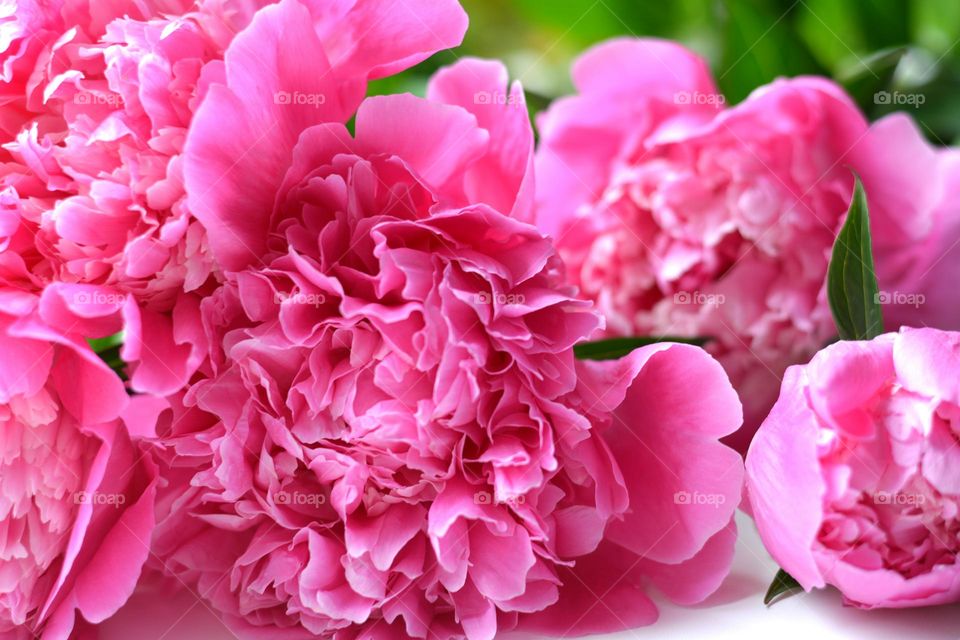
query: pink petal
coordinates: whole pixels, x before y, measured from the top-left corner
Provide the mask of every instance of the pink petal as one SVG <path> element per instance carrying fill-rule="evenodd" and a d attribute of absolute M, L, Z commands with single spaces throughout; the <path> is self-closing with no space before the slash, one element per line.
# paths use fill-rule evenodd
<path fill-rule="evenodd" d="M 716 90 L 709 70 L 704 60 L 689 50 L 673 42 L 648 38 L 620 38 L 607 41 L 589 50 L 575 62 L 572 73 L 575 86 L 580 93 L 622 97 L 643 98 L 656 97 L 673 103 L 678 92 L 699 92 L 706 95 L 715 94 Z"/>
<path fill-rule="evenodd" d="M 960 405 L 960 379 L 956 376 L 960 368 L 960 341 L 957 334 L 943 332 L 928 328 L 914 329 L 903 327 L 893 346 L 893 361 L 897 377 L 910 390 L 944 400 L 956 405 Z"/>
<path fill-rule="evenodd" d="M 350 116 L 357 97 L 357 84 L 341 84 L 331 72 L 323 45 L 313 29 L 311 15 L 298 0 L 285 0 L 258 12 L 252 23 L 234 39 L 225 55 L 227 85 L 213 84 L 195 115 L 185 146 L 185 183 L 192 211 L 207 229 L 209 241 L 216 258 L 225 268 L 238 269 L 262 255 L 276 191 L 290 162 L 290 154 L 302 130 L 322 122 L 343 122 Z"/>
<path fill-rule="evenodd" d="M 818 424 L 816 417 L 807 405 L 803 388 L 804 371 L 799 367 L 791 367 L 786 372 L 780 397 L 754 438 L 746 459 L 747 488 L 752 511 L 764 545 L 777 562 L 807 590 L 825 585 L 811 551 L 823 516 L 821 502 L 825 487 L 819 464 L 817 448 Z"/>
<path fill-rule="evenodd" d="M 366 154 L 383 153 L 397 155 L 438 193 L 444 193 L 448 183 L 464 170 L 465 166 L 484 153 L 490 134 L 479 127 L 474 116 L 462 108 L 433 103 L 407 94 L 369 97 L 359 108 L 356 120 L 357 142 Z"/>
<path fill-rule="evenodd" d="M 462 59 L 455 64 L 440 70 L 431 78 L 427 91 L 427 99 L 462 107 L 474 114 L 480 127 L 489 132 L 490 140 L 486 155 L 471 167 L 465 177 L 467 202 L 485 202 L 499 211 L 525 221 L 532 221 L 533 189 L 533 134 L 522 88 L 518 82 L 509 87 L 507 69 L 499 62 L 474 59 Z"/>
<path fill-rule="evenodd" d="M 662 593 L 674 602 L 684 605 L 691 605 L 699 603 L 715 592 L 729 573 L 732 565 L 736 543 L 737 533 L 736 524 L 731 521 L 729 525 L 713 536 L 694 557 L 679 564 L 664 564 L 641 560 L 640 567 L 642 571 Z"/>
<path fill-rule="evenodd" d="M 153 479 L 133 504 L 126 507 L 122 514 L 104 538 L 99 540 L 95 555 L 87 562 L 75 585 L 77 607 L 86 620 L 95 623 L 101 622 L 113 614 L 129 599 L 140 577 L 141 569 L 149 554 L 151 536 L 155 522 L 154 517 L 155 481 Z"/>
<path fill-rule="evenodd" d="M 721 366 L 701 349 L 686 345 L 664 344 L 640 348 L 608 367 L 630 366 L 629 386 L 623 401 L 614 412 L 615 420 L 604 436 L 619 464 L 630 496 L 630 509 L 621 521 L 612 522 L 608 528 L 608 538 L 640 555 L 662 562 L 675 563 L 691 558 L 718 532 L 728 525 L 739 501 L 742 486 L 743 468 L 739 454 L 719 442 L 719 438 L 734 431 L 742 422 L 742 407 Z"/>
<path fill-rule="evenodd" d="M 319 35 L 329 53 L 329 58 L 338 71 L 347 76 L 373 79 L 395 74 L 425 59 L 437 51 L 459 45 L 467 28 L 467 15 L 456 0 L 372 0 L 358 2 L 354 0 L 337 0 L 333 2 L 315 3 L 310 7 L 318 21 Z"/>
<path fill-rule="evenodd" d="M 542 611 L 521 617 L 518 627 L 520 631 L 564 637 L 619 631 L 652 624 L 659 617 L 656 607 L 643 590 L 641 575 L 631 570 L 636 565 L 636 555 L 610 542 L 603 542 L 595 553 L 578 559 L 572 568 L 562 568 L 559 573 L 563 584 L 558 602 Z"/>

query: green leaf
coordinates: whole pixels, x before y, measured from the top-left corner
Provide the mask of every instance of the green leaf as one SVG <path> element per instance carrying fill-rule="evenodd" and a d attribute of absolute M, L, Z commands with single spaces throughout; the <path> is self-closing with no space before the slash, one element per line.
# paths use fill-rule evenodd
<path fill-rule="evenodd" d="M 623 356 L 640 347 L 665 342 L 672 342 L 702 346 L 709 340 L 706 338 L 664 337 L 624 337 L 581 343 L 574 346 L 574 354 L 577 359 L 588 360 L 602 360 L 615 359 Z"/>
<path fill-rule="evenodd" d="M 799 2 L 783 3 L 772 0 L 724 0 L 718 4 L 722 7 L 722 16 L 716 29 L 722 34 L 722 54 L 716 66 L 716 78 L 721 91 L 731 103 L 738 103 L 757 87 L 772 81 L 779 76 L 793 76 L 807 74 L 828 75 L 828 70 L 818 63 L 792 26 L 799 12 L 804 11 L 804 4 Z"/>
<path fill-rule="evenodd" d="M 960 37 L 960 4 L 953 0 L 922 0 L 924 1 L 910 3 L 911 18 L 910 22 L 912 27 L 913 39 L 936 55 L 947 56 L 954 48 L 955 44 Z"/>
<path fill-rule="evenodd" d="M 837 71 L 835 77 L 860 106 L 869 114 L 887 105 L 880 104 L 882 96 L 881 92 L 893 89 L 894 76 L 901 61 L 908 51 L 905 46 L 878 51 L 865 57 L 857 58 Z M 900 104 L 891 106 L 901 108 Z"/>
<path fill-rule="evenodd" d="M 827 287 L 830 306 L 841 340 L 870 340 L 883 332 L 883 322 L 879 299 L 879 294 L 872 256 L 868 206 L 863 187 L 858 176 L 855 181 L 854 194 L 844 223 L 835 242 L 829 266 Z"/>
<path fill-rule="evenodd" d="M 798 590 L 802 590 L 801 585 L 788 573 L 782 569 L 779 569 L 764 597 L 764 604 L 768 606 L 785 594 L 789 595 Z"/>
<path fill-rule="evenodd" d="M 86 340 L 95 353 L 99 354 L 106 351 L 122 345 L 124 336 L 122 331 L 104 338 L 90 339 Z"/>
<path fill-rule="evenodd" d="M 87 339 L 88 343 L 97 355 L 124 381 L 128 379 L 126 373 L 126 364 L 120 356 L 124 336 L 122 332 L 104 338 L 94 339 Z"/>

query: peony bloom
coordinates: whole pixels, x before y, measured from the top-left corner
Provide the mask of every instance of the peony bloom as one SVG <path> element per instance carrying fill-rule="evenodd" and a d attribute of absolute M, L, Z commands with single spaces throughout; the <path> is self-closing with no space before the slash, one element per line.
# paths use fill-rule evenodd
<path fill-rule="evenodd" d="M 777 562 L 808 590 L 830 584 L 839 589 L 850 604 L 861 607 L 909 607 L 960 601 L 960 423 L 960 395 L 956 381 L 960 367 L 960 333 L 904 328 L 897 334 L 886 334 L 868 342 L 839 342 L 818 353 L 808 365 L 789 368 L 780 397 L 754 439 L 747 457 L 747 486 L 753 513 L 763 541 Z"/>
<path fill-rule="evenodd" d="M 354 137 L 340 122 L 352 90 L 292 61 L 312 58 L 320 45 L 299 3 L 287 2 L 259 14 L 226 54 L 225 84 L 211 85 L 187 139 L 184 165 L 189 204 L 205 228 L 224 281 L 201 305 L 203 333 L 210 346 L 210 358 L 185 393 L 171 396 L 157 423 L 165 481 L 155 548 L 167 571 L 199 590 L 240 637 L 296 638 L 378 636 L 489 639 L 512 628 L 561 634 L 609 630 L 653 622 L 657 611 L 641 588 L 652 581 L 678 602 L 698 602 L 715 589 L 730 567 L 735 536 L 732 520 L 743 476 L 739 456 L 718 442 L 740 424 L 741 408 L 722 368 L 703 351 L 686 345 L 652 345 L 616 362 L 577 363 L 571 346 L 591 335 L 603 322 L 563 281 L 563 266 L 547 238 L 526 222 L 532 203 L 532 136 L 520 86 L 508 87 L 505 69 L 494 63 L 466 60 L 434 77 L 425 99 L 402 95 L 369 98 L 357 110 Z M 589 593 L 604 593 L 624 605 L 613 615 Z M 317 97 L 277 104 L 275 93 Z M 259 54 L 247 54 L 248 34 Z"/>
<path fill-rule="evenodd" d="M 959 321 L 942 289 L 951 285 L 959 259 L 942 260 L 960 235 L 960 217 L 945 210 L 956 207 L 951 152 L 934 152 L 906 116 L 892 116 L 870 127 L 842 89 L 826 80 L 811 78 L 780 80 L 758 89 L 740 105 L 727 109 L 702 60 L 678 45 L 664 41 L 623 39 L 602 44 L 579 58 L 572 71 L 578 95 L 557 101 L 539 121 L 542 136 L 537 161 L 537 225 L 555 239 L 572 283 L 596 302 L 607 320 L 607 335 L 674 335 L 710 337 L 708 348 L 723 364 L 745 402 L 745 428 L 734 441 L 743 449 L 774 401 L 786 366 L 808 360 L 835 332 L 825 296 L 825 280 L 830 250 L 852 194 L 851 166 L 861 175 L 870 198 L 880 283 L 886 301 L 899 303 L 887 314 L 893 325 L 912 320 L 953 328 Z M 928 290 L 929 306 L 911 304 Z"/>
<path fill-rule="evenodd" d="M 99 284 L 136 296 L 145 324 L 144 347 L 128 347 L 126 355 L 143 359 L 131 381 L 134 390 L 161 395 L 177 392 L 200 364 L 195 332 L 200 294 L 215 285 L 214 263 L 204 229 L 196 220 L 186 197 L 183 150 L 188 130 L 210 86 L 216 94 L 232 58 L 261 57 L 269 42 L 247 37 L 246 44 L 227 53 L 230 44 L 260 12 L 297 11 L 301 30 L 312 32 L 311 54 L 270 73 L 308 73 L 338 94 L 335 110 L 324 108 L 325 95 L 276 92 L 270 96 L 274 109 L 299 110 L 312 122 L 349 120 L 364 94 L 367 80 L 397 72 L 436 51 L 459 43 L 467 18 L 454 0 L 350 3 L 288 0 L 275 7 L 269 0 L 129 0 L 117 2 L 19 0 L 16 11 L 0 9 L 0 26 L 8 34 L 2 67 L 9 80 L 0 97 L 5 103 L 0 171 L 0 280 L 34 291 L 51 281 Z M 252 145 L 274 122 L 247 138 L 236 130 L 223 133 Z M 193 206 L 202 210 L 203 193 L 195 193 Z"/>
<path fill-rule="evenodd" d="M 184 202 L 179 154 L 197 97 L 199 76 L 205 65 L 223 55 L 215 34 L 238 10 L 208 2 L 191 12 L 192 1 L 94 3 L 89 0 L 46 2 L 21 0 L 5 26 L 11 31 L 6 68 L 11 78 L 4 88 L 5 108 L 2 185 L 20 224 L 35 235 L 39 259 L 28 265 L 32 273 L 43 279 L 104 284 L 135 293 L 152 306 L 170 308 L 179 288 L 197 289 L 209 275 L 210 263 L 204 252 L 200 226 L 191 223 Z"/>
<path fill-rule="evenodd" d="M 32 272 L 49 280 L 103 284 L 133 293 L 149 308 L 169 312 L 181 290 L 195 291 L 209 279 L 212 265 L 203 232 L 187 208 L 182 161 L 183 144 L 195 110 L 210 84 L 221 78 L 227 46 L 269 0 L 129 0 L 108 3 L 77 0 L 52 2 L 23 1 L 4 3 L 6 14 L 0 13 L 8 36 L 3 61 L 4 136 L 0 182 L 17 220 L 36 235 L 41 260 L 29 265 Z M 364 92 L 366 79 L 391 72 L 459 40 L 465 20 L 455 3 L 448 2 L 431 14 L 414 2 L 396 12 L 411 20 L 421 19 L 420 30 L 438 30 L 415 45 L 429 44 L 422 53 L 414 46 L 393 57 L 362 64 L 367 51 L 389 50 L 395 43 L 370 46 L 368 40 L 391 39 L 398 25 L 372 19 L 382 13 L 381 1 L 327 8 L 323 2 L 304 2 L 319 37 L 324 40 L 323 56 L 333 59 L 326 72 L 352 88 L 353 103 L 342 116 L 347 119 Z M 434 13 L 450 17 L 446 30 L 438 27 Z"/>
<path fill-rule="evenodd" d="M 89 349 L 82 336 L 100 337 L 116 332 L 119 321 L 117 311 L 124 298 L 93 287 L 53 286 L 39 297 L 7 289 L 0 291 L 0 494 L 0 637 L 65 639 L 87 623 L 98 623 L 116 612 L 132 593 L 146 559 L 153 527 L 156 466 L 132 441 L 124 421 L 136 417 L 136 402 L 130 401 L 119 378 Z M 138 429 L 138 418 L 130 424 Z"/>

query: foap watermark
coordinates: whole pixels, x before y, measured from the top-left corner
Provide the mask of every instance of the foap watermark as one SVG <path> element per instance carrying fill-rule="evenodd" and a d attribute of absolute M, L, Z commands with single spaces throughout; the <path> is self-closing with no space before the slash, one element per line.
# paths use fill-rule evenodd
<path fill-rule="evenodd" d="M 882 491 L 878 491 L 872 494 L 873 503 L 880 505 L 903 506 L 918 506 L 924 504 L 926 500 L 925 496 L 920 494 Z"/>
<path fill-rule="evenodd" d="M 720 306 L 725 303 L 725 295 L 721 294 L 704 293 L 699 291 L 681 291 L 674 294 L 674 303 L 680 305 Z"/>
<path fill-rule="evenodd" d="M 274 103 L 280 105 L 310 106 L 317 108 L 326 103 L 326 96 L 322 93 L 312 93 L 297 91 L 290 92 L 286 91 L 277 91 L 274 95 Z"/>
<path fill-rule="evenodd" d="M 493 293 L 481 292 L 475 295 L 475 302 L 478 304 L 495 304 L 500 305 L 525 304 L 525 296 L 522 294 Z"/>
<path fill-rule="evenodd" d="M 297 506 L 310 506 L 315 507 L 324 505 L 327 501 L 327 497 L 324 493 L 312 492 L 288 491 L 279 491 L 273 494 L 273 500 L 276 505 Z"/>
<path fill-rule="evenodd" d="M 313 293 L 297 292 L 293 293 L 281 292 L 276 292 L 274 296 L 274 302 L 278 305 L 285 303 L 293 305 L 304 305 L 318 307 L 326 303 L 326 298 L 324 294 L 320 293 Z"/>
<path fill-rule="evenodd" d="M 73 95 L 73 103 L 80 105 L 105 105 L 113 107 L 118 107 L 122 104 L 122 99 L 120 95 L 115 93 L 109 92 L 105 93 L 101 92 L 94 92 L 85 90 L 81 90 Z"/>
<path fill-rule="evenodd" d="M 514 496 L 502 499 L 498 499 L 494 494 L 486 491 L 479 491 L 474 494 L 474 503 L 480 505 L 498 505 L 517 506 L 525 503 L 525 495 L 520 495 Z"/>
<path fill-rule="evenodd" d="M 917 108 L 925 103 L 926 99 L 925 94 L 921 93 L 902 92 L 894 89 L 894 91 L 879 91 L 874 94 L 874 104 L 878 105 L 907 106 Z"/>
<path fill-rule="evenodd" d="M 104 493 L 98 492 L 78 491 L 73 494 L 73 500 L 76 505 L 87 504 L 98 506 L 112 506 L 119 507 L 126 503 L 126 495 L 118 493 Z"/>
<path fill-rule="evenodd" d="M 918 308 L 924 304 L 926 299 L 924 294 L 916 293 L 907 293 L 896 291 L 891 292 L 883 291 L 879 291 L 875 296 L 875 303 L 882 305 L 906 305 Z"/>
<path fill-rule="evenodd" d="M 479 91 L 474 94 L 473 98 L 474 104 L 481 105 L 509 105 L 522 104 L 522 99 L 520 95 L 516 95 L 512 93 L 500 92 Z"/>
<path fill-rule="evenodd" d="M 125 302 L 126 298 L 125 294 L 100 291 L 94 290 L 88 291 L 79 291 L 74 293 L 70 296 L 74 304 L 87 305 L 119 305 Z"/>
<path fill-rule="evenodd" d="M 693 92 L 685 91 L 680 91 L 673 94 L 673 102 L 678 105 L 721 105 L 725 104 L 725 98 L 723 95 L 714 93 L 694 91 Z"/>
<path fill-rule="evenodd" d="M 674 493 L 674 503 L 678 505 L 707 505 L 717 507 L 723 505 L 726 501 L 726 495 L 717 493 L 702 493 L 698 491 L 689 492 L 687 491 L 679 491 Z"/>

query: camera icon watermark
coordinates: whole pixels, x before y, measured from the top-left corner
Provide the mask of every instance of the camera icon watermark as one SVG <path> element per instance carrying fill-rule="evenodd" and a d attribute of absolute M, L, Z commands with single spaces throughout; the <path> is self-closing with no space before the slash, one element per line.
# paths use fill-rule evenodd
<path fill-rule="evenodd" d="M 126 503 L 126 495 L 117 493 L 106 493 L 82 491 L 73 492 L 73 502 L 78 505 L 87 504 L 98 506 L 110 506 L 119 507 Z"/>
<path fill-rule="evenodd" d="M 473 100 L 474 104 L 481 105 L 502 105 L 500 106 L 523 104 L 520 96 L 504 92 L 498 92 L 481 91 L 474 93 Z"/>
<path fill-rule="evenodd" d="M 891 292 L 883 291 L 879 291 L 874 297 L 874 303 L 882 305 L 905 305 L 917 308 L 925 304 L 926 299 L 924 294 L 916 293 L 907 293 L 896 291 Z"/>
<path fill-rule="evenodd" d="M 524 504 L 526 500 L 524 495 L 518 495 L 503 499 L 497 499 L 491 492 L 483 491 L 479 491 L 474 494 L 474 503 L 480 505 L 505 505 L 515 507 Z"/>
<path fill-rule="evenodd" d="M 726 100 L 722 94 L 694 91 L 678 91 L 673 96 L 673 103 L 679 105 L 706 105 L 721 106 L 725 104 Z"/>
<path fill-rule="evenodd" d="M 73 99 L 74 104 L 83 105 L 105 105 L 113 107 L 119 107 L 123 101 L 120 95 L 112 92 L 103 93 L 81 90 L 74 94 Z"/>
<path fill-rule="evenodd" d="M 476 304 L 494 304 L 502 306 L 505 305 L 512 305 L 516 304 L 521 305 L 525 303 L 525 296 L 522 294 L 512 294 L 499 293 L 493 294 L 485 292 L 480 292 L 473 297 Z"/>
<path fill-rule="evenodd" d="M 874 105 L 908 106 L 914 108 L 918 108 L 926 102 L 926 96 L 922 93 L 912 93 L 895 90 L 893 91 L 879 91 L 874 94 Z"/>
<path fill-rule="evenodd" d="M 293 506 L 304 506 L 317 507 L 326 504 L 327 500 L 327 496 L 323 493 L 311 492 L 302 492 L 296 491 L 292 492 L 284 491 L 278 491 L 273 494 L 273 501 L 276 505 Z"/>
<path fill-rule="evenodd" d="M 69 295 L 73 304 L 82 305 L 109 305 L 113 306 L 123 304 L 126 299 L 126 295 L 119 293 L 110 293 L 97 290 L 90 290 L 86 291 L 79 291 Z"/>
<path fill-rule="evenodd" d="M 326 96 L 322 93 L 311 93 L 296 91 L 290 92 L 281 90 L 274 93 L 274 103 L 278 105 L 311 106 L 317 108 L 326 103 Z"/>
<path fill-rule="evenodd" d="M 717 294 L 705 293 L 698 291 L 679 291 L 674 294 L 673 299 L 674 303 L 678 305 L 687 305 L 710 306 L 718 307 L 725 303 L 726 298 L 724 294 Z"/>
<path fill-rule="evenodd" d="M 880 491 L 879 491 L 872 493 L 872 499 L 874 503 L 880 505 L 903 506 L 918 506 L 926 503 L 926 497 L 921 494 Z"/>
<path fill-rule="evenodd" d="M 674 493 L 673 500 L 675 504 L 686 506 L 712 506 L 716 508 L 726 503 L 726 495 L 717 493 L 702 493 L 698 491 L 688 492 L 690 491 L 679 491 Z"/>
<path fill-rule="evenodd" d="M 298 292 L 294 293 L 280 292 L 274 293 L 274 304 L 281 305 L 285 303 L 292 305 L 303 305 L 319 307 L 326 303 L 326 298 L 324 294 L 318 293 L 308 293 Z"/>

